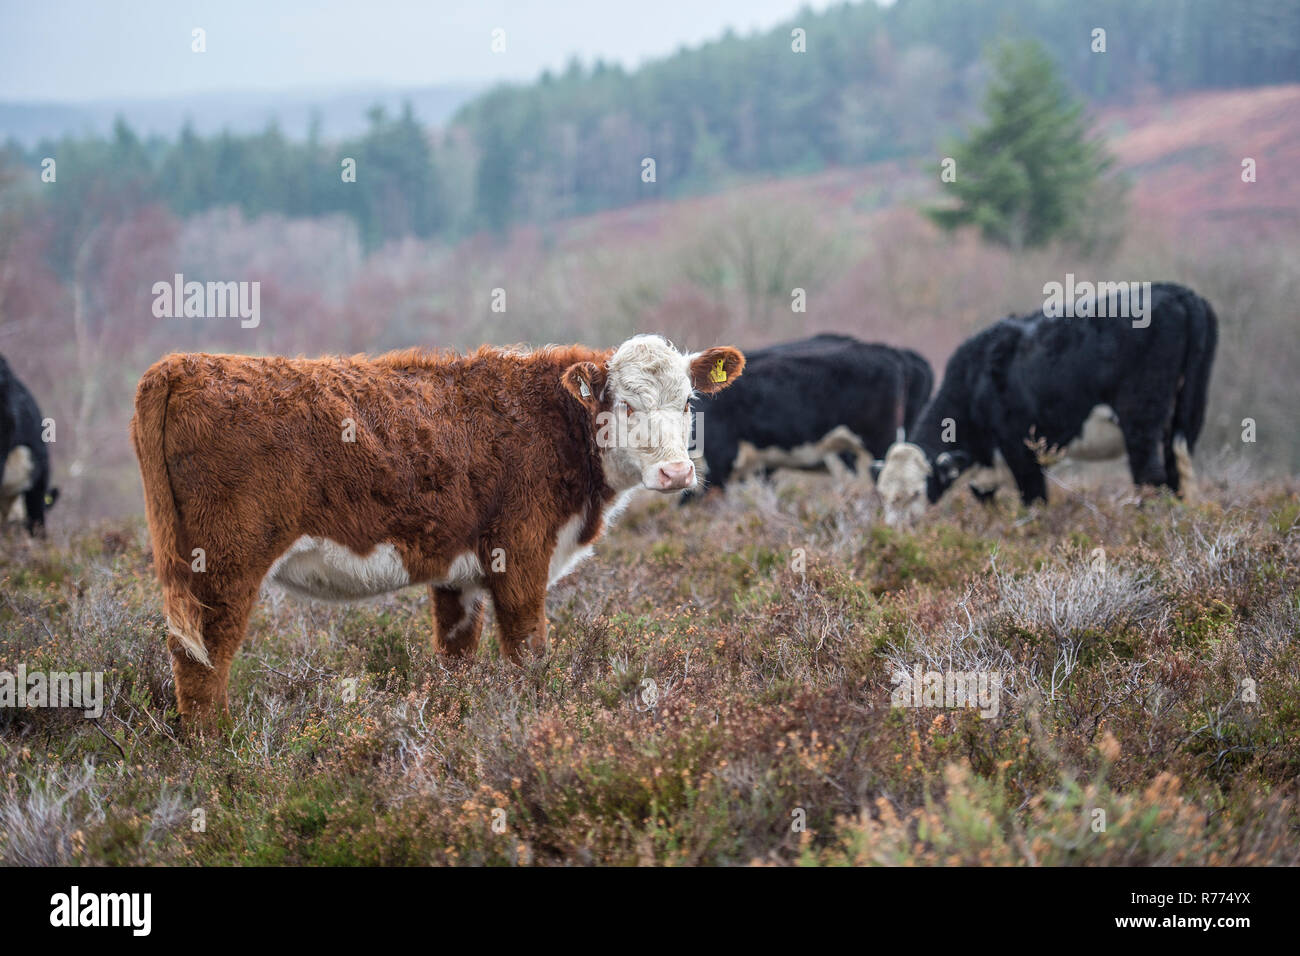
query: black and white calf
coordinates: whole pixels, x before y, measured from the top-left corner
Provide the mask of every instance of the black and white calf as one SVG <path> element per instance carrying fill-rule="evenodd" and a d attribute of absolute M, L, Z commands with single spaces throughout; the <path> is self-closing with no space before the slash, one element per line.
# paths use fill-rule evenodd
<path fill-rule="evenodd" d="M 1184 489 L 1192 477 L 1190 456 L 1204 423 L 1209 380 L 1217 343 L 1217 319 L 1210 304 L 1184 286 L 1153 283 L 1145 327 L 1123 318 L 1056 318 L 1040 313 L 1001 321 L 964 342 L 949 360 L 940 388 L 908 433 L 908 441 L 894 445 L 877 469 L 877 487 L 883 499 L 886 521 L 895 524 L 918 517 L 928 502 L 933 503 L 967 470 L 975 467 L 975 491 L 987 493 L 1002 468 L 1011 475 L 1025 503 L 1047 498 L 1043 464 L 1050 457 L 1104 458 L 1126 453 L 1135 484 Z"/>
<path fill-rule="evenodd" d="M 4 357 L 0 355 L 0 460 L 3 464 L 3 472 L 0 476 L 0 524 L 7 518 L 16 500 L 21 496 L 24 502 L 26 528 L 32 536 L 43 532 L 45 510 L 57 499 L 58 489 L 48 488 L 50 477 L 48 448 L 42 438 L 42 416 L 33 396 L 12 372 Z"/>
<path fill-rule="evenodd" d="M 711 487 L 724 488 L 729 481 L 757 472 L 768 474 L 778 468 L 821 470 L 843 466 L 855 471 L 859 455 L 879 456 L 915 418 L 928 398 L 934 377 L 927 362 L 916 353 L 864 342 L 847 335 L 823 334 L 747 352 L 746 376 L 725 391 L 693 399 L 692 408 L 702 429 L 702 450 Z"/>

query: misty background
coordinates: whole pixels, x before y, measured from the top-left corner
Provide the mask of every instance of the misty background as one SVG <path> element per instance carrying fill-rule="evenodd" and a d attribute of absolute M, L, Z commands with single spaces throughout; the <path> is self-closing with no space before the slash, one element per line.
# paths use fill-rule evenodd
<path fill-rule="evenodd" d="M 990 0 L 796 5 L 785 1 L 521 4 L 166 3 L 30 5 L 0 4 L 0 350 L 58 425 L 53 471 L 64 493 L 52 521 L 139 513 L 139 486 L 126 435 L 135 381 L 168 350 L 304 354 L 575 339 L 606 346 L 635 331 L 660 331 L 685 348 L 725 341 L 743 348 L 830 329 L 920 349 L 939 370 L 960 339 L 1006 314 L 1037 309 L 1045 282 L 1077 277 L 1185 282 L 1213 302 L 1224 327 L 1202 455 L 1261 472 L 1300 470 L 1300 444 L 1293 436 L 1300 267 L 1300 191 L 1289 171 L 1300 156 L 1300 6 L 1283 0 L 1245 0 L 1228 8 L 1209 0 Z M 994 48 L 1005 42 L 1038 44 L 1114 161 L 1103 187 L 1072 197 L 1080 234 L 1027 248 L 1009 248 L 970 229 L 941 230 L 926 211 L 946 199 L 937 164 L 981 118 Z M 261 321 L 155 318 L 150 288 L 179 272 L 188 280 L 261 282 Z M 1240 442 L 1242 418 L 1259 420 L 1258 443 Z M 807 311 L 791 311 L 791 289 L 806 289 Z M 506 290 L 507 311 L 492 311 L 493 289 Z M 1259 172 L 1249 183 L 1241 175 L 1248 156 Z"/>

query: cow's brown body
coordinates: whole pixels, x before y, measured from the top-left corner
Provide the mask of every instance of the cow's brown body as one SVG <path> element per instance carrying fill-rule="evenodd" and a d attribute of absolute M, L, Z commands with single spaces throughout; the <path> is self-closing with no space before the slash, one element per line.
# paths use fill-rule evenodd
<path fill-rule="evenodd" d="M 576 400 L 575 383 L 562 381 L 567 369 L 604 369 L 612 353 L 573 346 L 527 352 L 484 348 L 468 356 L 409 351 L 372 358 L 288 359 L 196 354 L 169 356 L 151 367 L 139 384 L 131 433 L 140 463 L 157 572 L 162 582 L 180 713 L 205 718 L 225 707 L 229 669 L 267 572 L 311 596 L 350 600 L 411 583 L 429 583 L 434 602 L 435 648 L 450 655 L 474 653 L 483 621 L 482 596 L 494 601 L 503 653 L 516 660 L 525 644 L 539 650 L 546 643 L 545 596 L 558 540 L 572 550 L 593 542 L 618 494 L 603 468 L 589 401 Z M 329 554 L 352 574 L 347 580 L 330 578 Z"/>

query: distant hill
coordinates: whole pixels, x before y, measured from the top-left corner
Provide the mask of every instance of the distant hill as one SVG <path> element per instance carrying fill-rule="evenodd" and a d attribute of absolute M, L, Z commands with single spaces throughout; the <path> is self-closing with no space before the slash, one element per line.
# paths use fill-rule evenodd
<path fill-rule="evenodd" d="M 1237 227 L 1257 236 L 1300 227 L 1300 182 L 1290 172 L 1300 160 L 1300 84 L 1259 89 L 1206 92 L 1138 106 L 1110 109 L 1101 115 L 1120 169 L 1135 182 L 1132 198 L 1138 217 L 1158 216 L 1184 226 Z M 1242 182 L 1242 160 L 1248 158 L 1256 161 L 1256 181 Z"/>
<path fill-rule="evenodd" d="M 799 173 L 925 154 L 947 133 L 962 128 L 977 108 L 991 43 L 1031 39 L 1046 47 L 1069 87 L 1095 109 L 1199 91 L 1300 82 L 1300 5 L 1293 0 L 1236 0 L 1229 14 L 1218 0 L 899 0 L 887 8 L 862 2 L 800 12 L 772 30 L 743 36 L 730 31 L 719 39 L 646 64 L 633 72 L 596 65 L 544 76 L 534 84 L 497 88 L 467 104 L 454 121 L 479 148 L 475 222 L 500 229 L 517 222 L 540 222 L 656 198 L 715 191 L 733 177 Z M 644 157 L 655 160 L 657 178 L 649 189 L 639 176 Z"/>
<path fill-rule="evenodd" d="M 1227 233 L 1242 238 L 1300 229 L 1300 179 L 1284 173 L 1300 161 L 1300 83 L 1253 89 L 1191 93 L 1133 106 L 1113 106 L 1098 111 L 1096 122 L 1116 160 L 1116 169 L 1129 183 L 1132 218 L 1187 237 Z M 844 228 L 853 223 L 864 231 L 873 218 L 892 215 L 901 207 L 930 203 L 940 188 L 933 171 L 918 158 L 904 158 L 795 176 L 772 177 L 741 184 L 725 192 L 629 206 L 573 218 L 550 227 L 553 239 L 568 247 L 610 250 L 620 242 L 634 245 L 681 228 L 681 222 L 707 221 L 731 208 L 803 208 Z M 1241 163 L 1244 156 L 1256 160 L 1257 182 L 1241 182 Z"/>
<path fill-rule="evenodd" d="M 185 97 L 132 100 L 110 100 L 82 103 L 0 102 L 0 143 L 13 139 L 28 148 L 45 139 L 56 139 L 66 136 L 107 136 L 120 115 L 138 135 L 174 139 L 187 121 L 200 136 L 228 131 L 238 134 L 259 133 L 274 121 L 288 138 L 305 139 L 314 116 L 319 117 L 321 137 L 330 141 L 361 135 L 367 129 L 367 112 L 376 104 L 395 114 L 409 101 L 415 118 L 425 127 L 441 127 L 483 88 L 471 84 L 400 89 L 379 88 L 348 91 L 304 91 L 283 93 L 239 92 L 204 94 Z"/>

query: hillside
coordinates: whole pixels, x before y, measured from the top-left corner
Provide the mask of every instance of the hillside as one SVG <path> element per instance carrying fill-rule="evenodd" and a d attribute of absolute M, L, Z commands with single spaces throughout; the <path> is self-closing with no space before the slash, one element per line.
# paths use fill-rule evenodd
<path fill-rule="evenodd" d="M 1123 171 L 1136 182 L 1132 197 L 1138 218 L 1162 220 L 1178 232 L 1224 230 L 1245 238 L 1295 233 L 1300 226 L 1300 184 L 1288 172 L 1300 159 L 1300 84 L 1258 89 L 1195 94 L 1156 104 L 1108 110 L 1102 114 L 1102 125 L 1111 135 L 1111 146 Z M 1256 159 L 1256 182 L 1242 182 L 1242 159 L 1248 157 Z"/>
<path fill-rule="evenodd" d="M 1095 123 L 1117 161 L 1116 171 L 1130 181 L 1134 221 L 1172 235 L 1231 235 L 1242 238 L 1275 231 L 1300 232 L 1300 179 L 1282 173 L 1300 160 L 1300 84 L 1186 94 L 1136 106 L 1110 107 L 1094 111 Z M 681 219 L 706 218 L 731 205 L 778 207 L 796 202 L 866 230 L 873 218 L 894 213 L 895 207 L 932 200 L 941 190 L 927 166 L 934 161 L 929 157 L 837 168 L 814 174 L 740 182 L 723 194 L 646 203 L 576 218 L 548 227 L 562 243 L 607 245 L 611 238 L 643 239 L 672 230 Z M 1241 159 L 1248 156 L 1256 159 L 1258 175 L 1255 183 L 1241 182 Z"/>
<path fill-rule="evenodd" d="M 1191 92 L 1297 82 L 1300 7 L 1283 0 L 1246 0 L 1227 18 L 1214 0 L 1091 0 L 1087 5 L 1059 0 L 901 0 L 883 8 L 867 1 L 803 11 L 769 31 L 743 36 L 732 34 L 647 64 L 634 72 L 578 65 L 529 85 L 500 87 L 466 104 L 453 124 L 481 149 L 472 219 L 494 229 L 641 201 L 650 196 L 716 188 L 728 175 L 777 175 L 926 154 L 974 114 L 985 73 L 984 56 L 1001 40 L 1041 43 L 1071 89 L 1096 108 Z M 644 156 L 656 159 L 659 178 L 650 190 L 634 174 Z M 1105 33 L 1105 49 L 1093 48 L 1098 28 Z"/>

